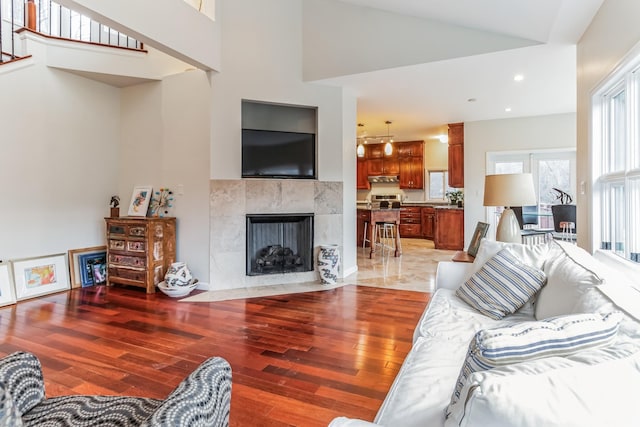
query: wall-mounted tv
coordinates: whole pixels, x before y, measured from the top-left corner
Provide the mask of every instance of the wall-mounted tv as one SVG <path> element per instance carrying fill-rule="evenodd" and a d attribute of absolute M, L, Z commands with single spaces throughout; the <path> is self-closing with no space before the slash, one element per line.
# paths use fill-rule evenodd
<path fill-rule="evenodd" d="M 242 129 L 242 178 L 283 178 L 316 179 L 316 139 L 314 133 L 306 133 L 260 130 L 251 129 Z"/>

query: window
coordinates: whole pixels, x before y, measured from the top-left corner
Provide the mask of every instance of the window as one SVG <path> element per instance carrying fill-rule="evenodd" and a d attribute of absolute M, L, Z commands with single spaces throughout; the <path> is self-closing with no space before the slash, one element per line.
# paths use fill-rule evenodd
<path fill-rule="evenodd" d="M 639 147 L 640 113 L 637 108 L 640 103 L 640 52 L 636 51 L 596 90 L 592 98 L 593 138 L 592 163 L 593 167 L 593 215 L 594 221 L 593 246 L 611 250 L 624 257 L 640 263 L 640 235 L 636 226 L 640 213 L 640 170 Z"/>
<path fill-rule="evenodd" d="M 556 200 L 557 193 L 552 189 L 557 188 L 568 193 L 573 197 L 576 189 L 576 159 L 575 150 L 560 149 L 556 150 L 538 150 L 534 152 L 516 152 L 504 153 L 496 152 L 488 154 L 487 174 L 528 173 L 532 173 L 534 180 L 534 185 L 537 197 L 536 207 L 523 208 L 525 212 L 534 213 L 537 218 L 537 223 L 533 228 L 546 229 L 553 229 L 554 227 L 551 205 L 560 203 Z M 503 209 L 502 207 L 487 207 L 487 221 L 492 225 L 491 229 L 495 231 L 499 217 Z"/>
<path fill-rule="evenodd" d="M 443 200 L 447 197 L 445 195 L 447 191 L 454 190 L 448 186 L 448 171 L 444 171 L 429 171 L 429 200 Z"/>

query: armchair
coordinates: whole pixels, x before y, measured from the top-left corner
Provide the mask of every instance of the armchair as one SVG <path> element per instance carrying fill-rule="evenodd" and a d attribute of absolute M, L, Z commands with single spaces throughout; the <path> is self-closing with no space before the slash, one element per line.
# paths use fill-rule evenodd
<path fill-rule="evenodd" d="M 46 398 L 43 375 L 40 362 L 35 355 L 25 352 L 17 352 L 0 359 L 0 426 L 10 425 L 15 426 L 116 426 L 123 427 L 132 426 L 155 427 L 219 427 L 228 426 L 231 394 L 231 368 L 227 361 L 219 357 L 214 357 L 206 360 L 174 389 L 165 400 L 140 397 L 75 395 Z"/>

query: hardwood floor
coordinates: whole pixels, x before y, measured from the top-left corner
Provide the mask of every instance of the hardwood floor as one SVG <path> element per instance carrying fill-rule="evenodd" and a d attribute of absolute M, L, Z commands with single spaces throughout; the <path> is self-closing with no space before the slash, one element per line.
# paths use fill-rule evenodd
<path fill-rule="evenodd" d="M 216 355 L 226 358 L 234 369 L 230 425 L 235 426 L 326 426 L 333 417 L 342 415 L 372 420 L 410 348 L 413 330 L 429 299 L 429 293 L 349 285 L 334 290 L 229 301 L 204 303 L 179 302 L 160 293 L 149 295 L 139 290 L 120 287 L 94 287 L 79 289 L 21 302 L 16 305 L 0 308 L 1 356 L 20 350 L 31 351 L 39 357 L 43 366 L 47 396 L 70 394 L 103 394 L 136 395 L 163 398 L 205 358 Z"/>

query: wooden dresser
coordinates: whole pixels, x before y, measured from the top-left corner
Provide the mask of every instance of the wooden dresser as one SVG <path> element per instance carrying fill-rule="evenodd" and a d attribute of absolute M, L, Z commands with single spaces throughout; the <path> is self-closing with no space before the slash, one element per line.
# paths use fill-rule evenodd
<path fill-rule="evenodd" d="M 153 293 L 157 284 L 164 280 L 164 276 L 169 266 L 175 261 L 176 233 L 176 218 L 159 218 L 115 217 L 106 219 L 108 272 L 107 283 L 111 284 L 115 283 L 145 288 L 147 293 Z"/>

